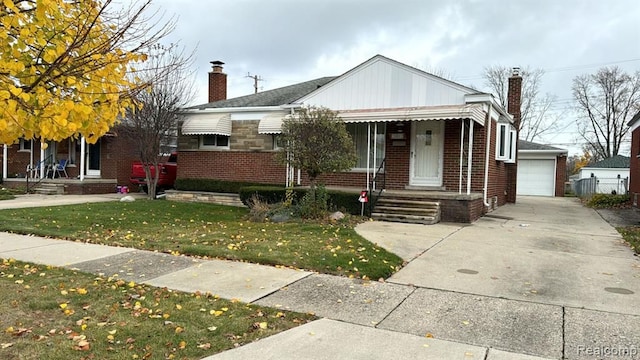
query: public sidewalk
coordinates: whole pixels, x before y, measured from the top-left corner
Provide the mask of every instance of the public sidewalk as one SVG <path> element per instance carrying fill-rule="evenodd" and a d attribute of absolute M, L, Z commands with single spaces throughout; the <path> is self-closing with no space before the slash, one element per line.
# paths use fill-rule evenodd
<path fill-rule="evenodd" d="M 584 208 L 574 199 L 547 199 L 521 197 L 517 205 L 506 205 L 471 225 L 455 224 L 422 225 L 370 222 L 359 225 L 356 230 L 366 238 L 397 253 L 410 263 L 385 282 L 372 282 L 281 268 L 217 260 L 203 260 L 152 252 L 0 233 L 0 257 L 66 267 L 103 275 L 117 275 L 124 279 L 185 291 L 209 291 L 224 297 L 290 310 L 316 313 L 321 319 L 242 347 L 211 356 L 206 359 L 262 358 L 267 359 L 378 359 L 401 358 L 447 359 L 595 359 L 592 352 L 609 349 L 630 350 L 625 359 L 640 359 L 640 261 L 622 242 L 617 232 L 592 210 Z"/>

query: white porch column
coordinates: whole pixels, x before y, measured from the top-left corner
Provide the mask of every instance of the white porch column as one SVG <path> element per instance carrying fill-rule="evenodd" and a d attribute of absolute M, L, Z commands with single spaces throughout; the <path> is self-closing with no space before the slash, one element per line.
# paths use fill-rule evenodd
<path fill-rule="evenodd" d="M 371 134 L 371 129 L 370 122 L 367 122 L 367 162 L 366 166 L 367 166 L 366 187 L 367 190 L 370 190 L 370 174 L 371 176 L 370 162 Z"/>
<path fill-rule="evenodd" d="M 41 141 L 40 152 L 40 177 L 41 179 L 45 177 L 45 160 L 45 153 L 44 144 L 46 143 Z"/>
<path fill-rule="evenodd" d="M 80 163 L 80 167 L 79 171 L 80 181 L 83 181 L 85 177 L 85 168 L 86 148 L 86 142 L 84 136 L 81 136 L 81 144 Z"/>
<path fill-rule="evenodd" d="M 468 170 L 467 185 L 467 189 L 466 193 L 470 195 L 471 189 L 472 170 L 473 148 L 474 125 L 474 121 L 471 119 L 469 119 L 470 125 L 469 124 L 468 145 L 469 150 L 468 155 L 468 165 L 467 163 Z"/>
<path fill-rule="evenodd" d="M 3 161 L 2 168 L 3 170 L 2 175 L 3 173 L 2 178 L 3 180 L 7 179 L 8 165 L 8 158 L 7 160 L 8 154 L 8 148 L 7 144 L 4 144 L 3 147 Z"/>
<path fill-rule="evenodd" d="M 461 127 L 460 144 L 459 165 L 459 194 L 463 193 L 462 192 L 462 187 L 463 177 L 462 172 L 463 168 L 463 164 L 464 156 L 463 158 L 464 144 L 464 140 L 465 128 L 464 119 L 462 119 L 461 122 Z"/>
<path fill-rule="evenodd" d="M 373 137 L 374 141 L 373 146 L 373 173 L 374 179 L 375 181 L 375 176 L 377 175 L 378 166 L 377 161 L 377 123 L 374 123 L 374 133 Z M 376 191 L 376 183 L 374 181 L 372 191 Z"/>

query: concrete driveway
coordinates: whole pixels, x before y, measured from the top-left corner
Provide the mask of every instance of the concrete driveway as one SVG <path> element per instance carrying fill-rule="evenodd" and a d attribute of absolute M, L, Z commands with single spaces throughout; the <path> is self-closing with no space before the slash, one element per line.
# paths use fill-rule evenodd
<path fill-rule="evenodd" d="M 389 279 L 389 282 L 518 300 L 630 314 L 640 315 L 640 262 L 622 241 L 620 235 L 593 210 L 581 206 L 577 199 L 520 197 L 517 205 L 506 205 L 473 224 L 455 231 L 413 261 Z"/>
<path fill-rule="evenodd" d="M 389 279 L 390 283 L 417 286 L 417 290 L 380 324 L 380 328 L 418 334 L 431 333 L 438 338 L 556 358 L 597 358 L 588 352 L 593 349 L 631 349 L 632 358 L 639 358 L 640 344 L 640 260 L 623 242 L 619 234 L 593 210 L 583 207 L 576 198 L 555 198 L 519 197 L 517 204 L 504 206 L 471 225 L 440 224 L 432 227 L 379 223 L 368 223 L 359 228 L 360 233 L 410 260 L 409 264 Z"/>

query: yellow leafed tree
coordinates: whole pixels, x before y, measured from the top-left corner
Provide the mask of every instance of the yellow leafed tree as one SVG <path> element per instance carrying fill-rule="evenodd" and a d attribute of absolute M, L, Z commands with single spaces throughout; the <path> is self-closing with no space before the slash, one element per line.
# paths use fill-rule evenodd
<path fill-rule="evenodd" d="M 148 49 L 171 31 L 174 24 L 168 22 L 163 25 L 144 16 L 149 7 L 150 0 L 120 8 L 109 0 L 0 0 L 0 143 L 15 143 L 20 137 L 59 141 L 69 137 L 85 136 L 88 142 L 94 142 L 114 125 L 127 108 L 132 106 L 131 95 L 147 86 L 130 75 L 146 58 Z"/>

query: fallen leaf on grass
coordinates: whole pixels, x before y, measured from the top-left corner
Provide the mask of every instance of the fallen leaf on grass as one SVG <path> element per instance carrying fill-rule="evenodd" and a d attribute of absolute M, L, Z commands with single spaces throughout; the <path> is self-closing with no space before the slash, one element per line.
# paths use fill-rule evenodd
<path fill-rule="evenodd" d="M 90 350 L 90 344 L 89 342 L 85 340 L 81 340 L 74 346 L 74 350 L 82 351 L 86 351 Z"/>
<path fill-rule="evenodd" d="M 211 344 L 209 343 L 204 343 L 206 344 L 201 344 L 197 346 L 198 348 L 203 349 L 209 349 L 211 348 Z"/>
<path fill-rule="evenodd" d="M 1 344 L 0 345 L 0 349 L 5 349 L 10 347 L 14 345 L 13 343 L 3 343 Z"/>

